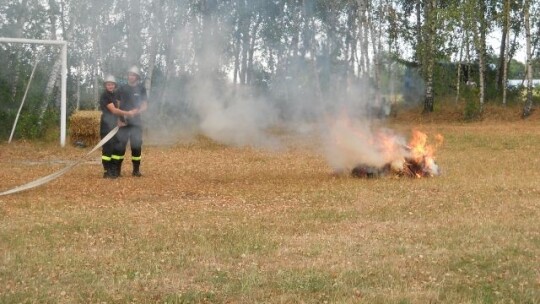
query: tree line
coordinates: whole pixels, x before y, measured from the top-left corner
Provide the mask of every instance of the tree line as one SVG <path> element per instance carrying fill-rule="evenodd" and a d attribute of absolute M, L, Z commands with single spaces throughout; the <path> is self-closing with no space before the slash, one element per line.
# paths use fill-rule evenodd
<path fill-rule="evenodd" d="M 64 40 L 69 42 L 68 93 L 70 110 L 95 107 L 105 73 L 123 78 L 129 65 L 139 65 L 144 72 L 144 80 L 157 115 L 170 116 L 195 102 L 190 92 L 203 79 L 217 87 L 231 87 L 235 90 L 250 90 L 250 94 L 266 96 L 278 103 L 289 99 L 327 100 L 359 83 L 368 84 L 375 105 L 398 95 L 413 102 L 420 102 L 425 113 L 433 112 L 435 103 L 451 96 L 470 105 L 470 116 L 481 115 L 486 102 L 508 103 L 524 94 L 525 98 L 523 116 L 529 115 L 534 101 L 532 78 L 540 78 L 540 2 L 531 0 L 199 0 L 5 0 L 0 5 L 0 37 Z M 38 64 L 22 123 L 26 124 L 30 134 L 38 134 L 57 105 L 60 68 L 59 50 L 49 46 L 0 43 L 0 121 L 12 121 L 34 64 Z M 524 92 L 506 91 L 508 78 L 523 79 Z M 525 49 L 526 63 L 515 61 L 516 51 Z"/>

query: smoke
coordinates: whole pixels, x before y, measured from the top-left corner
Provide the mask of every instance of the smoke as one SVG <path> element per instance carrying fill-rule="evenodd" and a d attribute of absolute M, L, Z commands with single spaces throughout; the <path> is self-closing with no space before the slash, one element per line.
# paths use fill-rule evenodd
<path fill-rule="evenodd" d="M 349 170 L 360 163 L 379 167 L 395 159 L 403 159 L 405 140 L 389 130 L 373 130 L 373 121 L 381 120 L 389 114 L 390 99 L 376 91 L 370 79 L 359 79 L 346 73 L 335 73 L 330 71 L 331 59 L 322 55 L 315 58 L 310 55 L 293 57 L 288 62 L 277 62 L 273 79 L 264 79 L 266 65 L 254 66 L 251 82 L 256 88 L 232 84 L 234 69 L 229 38 L 233 29 L 213 19 L 207 19 L 201 24 L 188 21 L 182 29 L 178 29 L 173 40 L 176 44 L 174 50 L 176 58 L 174 71 L 167 71 L 173 76 L 162 92 L 152 95 L 160 102 L 151 103 L 150 116 L 166 117 L 155 123 L 150 123 L 152 142 L 172 142 L 189 139 L 201 134 L 223 144 L 235 146 L 250 146 L 267 149 L 280 149 L 285 145 L 272 130 L 279 129 L 301 136 L 315 139 L 320 152 L 324 154 L 333 170 Z M 389 150 L 384 147 L 389 137 L 395 147 Z M 407 83 L 416 88 L 415 78 L 413 74 Z M 255 62 L 260 61 L 255 53 Z"/>
<path fill-rule="evenodd" d="M 383 128 L 374 130 L 372 125 L 368 120 L 356 121 L 351 121 L 346 115 L 330 123 L 328 127 L 328 131 L 323 138 L 325 143 L 325 156 L 330 166 L 337 172 L 349 172 L 355 167 L 360 164 L 377 168 L 381 168 L 387 164 L 397 167 L 401 167 L 403 163 L 394 163 L 397 161 L 401 161 L 408 155 L 405 139 L 392 131 L 393 130 Z"/>
<path fill-rule="evenodd" d="M 161 141 L 167 142 L 189 139 L 188 134 L 192 137 L 200 134 L 222 144 L 237 146 L 250 146 L 274 150 L 280 147 L 280 141 L 267 131 L 276 124 L 278 110 L 262 96 L 255 96 L 254 92 L 243 87 L 234 85 L 230 79 L 229 71 L 220 68 L 226 65 L 228 58 L 224 57 L 224 51 L 227 47 L 228 27 L 219 26 L 214 19 L 205 20 L 202 30 L 206 35 L 197 35 L 193 24 L 187 23 L 185 27 L 176 32 L 175 39 L 179 44 L 174 48 L 179 58 L 185 58 L 189 48 L 195 48 L 196 52 L 191 59 L 191 64 L 181 65 L 175 72 L 174 82 L 167 87 L 161 96 L 162 103 L 155 105 L 162 110 L 153 109 L 161 116 L 168 117 L 167 127 L 151 126 L 151 129 L 158 129 L 160 132 L 153 131 L 151 136 L 159 136 Z"/>
<path fill-rule="evenodd" d="M 216 98 L 209 98 L 207 99 L 199 99 L 196 108 L 198 116 L 200 117 L 199 126 L 201 133 L 218 142 L 231 145 L 242 146 L 252 146 L 273 149 L 280 147 L 279 140 L 268 132 L 269 128 L 273 126 L 276 118 L 276 112 L 271 106 L 263 100 L 257 99 L 233 98 L 228 103 Z"/>

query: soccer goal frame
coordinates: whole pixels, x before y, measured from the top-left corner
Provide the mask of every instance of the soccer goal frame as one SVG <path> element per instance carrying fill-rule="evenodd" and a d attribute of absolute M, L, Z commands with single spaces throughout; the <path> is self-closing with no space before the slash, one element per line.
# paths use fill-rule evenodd
<path fill-rule="evenodd" d="M 66 140 L 66 122 L 67 110 L 66 101 L 67 79 L 67 41 L 59 40 L 46 40 L 32 39 L 14 38 L 10 38 L 0 37 L 0 43 L 14 43 L 31 44 L 35 44 L 52 45 L 61 46 L 61 100 L 60 123 L 60 145 L 65 148 Z"/>

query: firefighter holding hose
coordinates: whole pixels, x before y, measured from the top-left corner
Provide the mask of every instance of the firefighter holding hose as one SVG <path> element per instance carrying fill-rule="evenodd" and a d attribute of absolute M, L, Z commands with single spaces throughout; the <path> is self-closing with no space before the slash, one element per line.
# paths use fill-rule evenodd
<path fill-rule="evenodd" d="M 131 152 L 131 156 L 133 167 L 132 175 L 138 177 L 142 176 L 140 170 L 142 147 L 142 122 L 141 113 L 147 110 L 148 104 L 147 95 L 145 87 L 140 83 L 141 77 L 139 70 L 135 65 L 128 70 L 128 82 L 119 88 L 118 95 L 120 102 L 119 108 L 123 111 L 126 111 L 134 115 L 124 117 L 123 122 L 117 134 L 117 139 L 114 150 L 112 157 L 111 155 L 114 170 L 113 173 L 116 178 L 121 175 L 121 168 L 128 141 L 130 142 Z"/>
<path fill-rule="evenodd" d="M 101 115 L 100 124 L 100 137 L 102 139 L 113 129 L 117 126 L 118 117 L 128 117 L 132 116 L 137 112 L 133 111 L 124 111 L 118 108 L 118 98 L 116 92 L 116 87 L 117 85 L 114 76 L 108 75 L 104 80 L 104 87 L 105 89 L 100 98 L 99 104 L 100 104 Z M 103 178 L 115 178 L 115 177 L 111 163 L 113 151 L 116 144 L 116 138 L 115 136 L 102 146 L 102 163 L 104 170 Z"/>

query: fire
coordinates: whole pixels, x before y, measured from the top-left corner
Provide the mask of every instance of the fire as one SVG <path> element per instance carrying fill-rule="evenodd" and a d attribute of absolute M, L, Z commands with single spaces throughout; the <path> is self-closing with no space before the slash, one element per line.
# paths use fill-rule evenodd
<path fill-rule="evenodd" d="M 432 155 L 432 151 L 431 146 L 427 146 L 427 136 L 426 134 L 419 131 L 413 131 L 413 135 L 409 143 L 409 146 L 411 150 L 411 155 L 414 159 L 418 160 L 427 155 Z"/>
<path fill-rule="evenodd" d="M 437 142 L 436 146 L 428 145 L 428 137 L 425 133 L 415 130 L 412 136 L 408 146 L 410 150 L 410 156 L 406 160 L 405 167 L 404 167 L 406 174 L 414 177 L 435 176 L 440 175 L 440 170 L 434 159 L 434 154 L 436 147 L 441 145 L 443 141 L 443 135 L 437 134 L 436 138 Z"/>
<path fill-rule="evenodd" d="M 375 177 L 389 175 L 415 177 L 424 177 L 437 176 L 441 174 L 440 167 L 435 163 L 434 154 L 437 148 L 443 143 L 443 135 L 436 135 L 436 145 L 429 144 L 428 135 L 417 130 L 413 131 L 411 138 L 408 143 L 403 137 L 388 129 L 371 130 L 370 126 L 365 124 L 354 125 L 348 120 L 337 120 L 330 129 L 330 141 L 326 147 L 328 160 L 337 172 L 351 172 L 354 177 Z"/>

